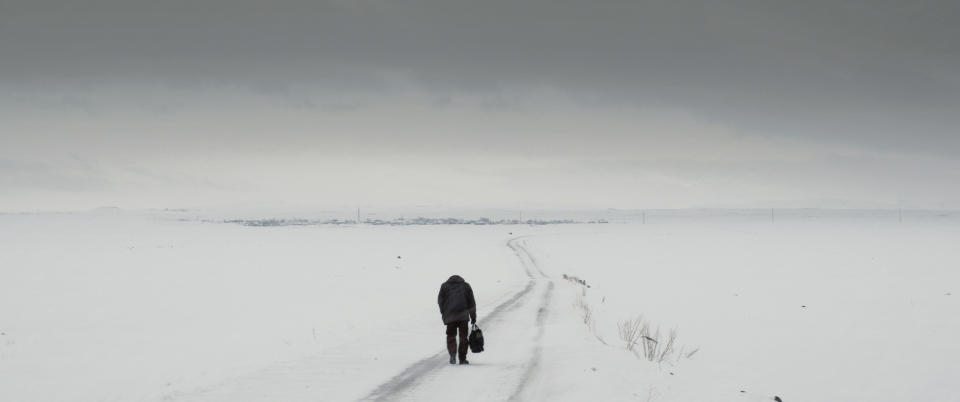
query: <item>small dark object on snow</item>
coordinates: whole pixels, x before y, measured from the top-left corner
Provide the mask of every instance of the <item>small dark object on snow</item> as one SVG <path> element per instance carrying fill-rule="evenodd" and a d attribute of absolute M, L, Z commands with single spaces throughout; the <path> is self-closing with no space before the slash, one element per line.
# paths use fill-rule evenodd
<path fill-rule="evenodd" d="M 401 256 L 397 256 L 397 259 L 401 259 Z"/>
<path fill-rule="evenodd" d="M 675 374 L 673 372 L 669 372 L 669 375 L 673 376 Z"/>
<path fill-rule="evenodd" d="M 744 393 L 747 391 L 743 390 L 740 390 L 740 393 Z"/>
<path fill-rule="evenodd" d="M 475 324 L 473 324 L 472 329 L 469 335 L 469 343 L 470 349 L 472 353 L 479 353 L 484 351 L 484 341 L 481 329 Z"/>
<path fill-rule="evenodd" d="M 774 399 L 774 401 L 778 402 L 782 402 L 782 400 L 779 396 L 775 396 Z"/>
<path fill-rule="evenodd" d="M 808 307 L 805 305 L 800 306 L 803 308 L 804 308 Z"/>

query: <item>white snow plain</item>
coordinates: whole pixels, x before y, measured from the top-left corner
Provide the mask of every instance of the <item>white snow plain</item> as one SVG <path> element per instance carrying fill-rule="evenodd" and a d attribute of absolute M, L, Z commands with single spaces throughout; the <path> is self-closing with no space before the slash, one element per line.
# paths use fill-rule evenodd
<path fill-rule="evenodd" d="M 7 401 L 425 401 L 458 400 L 581 401 L 766 401 L 778 396 L 784 401 L 956 401 L 955 377 L 960 371 L 960 296 L 958 292 L 960 224 L 949 219 L 900 222 L 873 218 L 805 220 L 772 223 L 761 219 L 667 220 L 645 224 L 449 226 L 343 226 L 259 227 L 174 220 L 162 215 L 97 214 L 0 215 L 0 399 Z M 471 366 L 447 365 L 443 329 L 435 302 L 439 285 L 451 274 L 463 275 L 475 290 L 488 351 L 470 356 Z M 655 326 L 678 329 L 677 348 L 697 353 L 655 364 L 626 351 L 617 333 L 617 322 L 641 314 Z M 583 306 L 589 306 L 592 316 L 584 321 Z M 586 284 L 563 279 L 574 275 Z"/>

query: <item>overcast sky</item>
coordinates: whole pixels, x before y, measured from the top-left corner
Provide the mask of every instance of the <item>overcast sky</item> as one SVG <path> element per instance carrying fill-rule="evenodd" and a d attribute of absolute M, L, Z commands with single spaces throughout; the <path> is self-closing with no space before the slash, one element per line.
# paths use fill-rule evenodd
<path fill-rule="evenodd" d="M 69 1 L 0 0 L 0 211 L 83 209 L 108 205 L 128 208 L 256 205 L 505 207 L 512 208 L 598 208 L 832 206 L 959 208 L 960 199 L 960 1 L 510 1 L 106 0 Z"/>

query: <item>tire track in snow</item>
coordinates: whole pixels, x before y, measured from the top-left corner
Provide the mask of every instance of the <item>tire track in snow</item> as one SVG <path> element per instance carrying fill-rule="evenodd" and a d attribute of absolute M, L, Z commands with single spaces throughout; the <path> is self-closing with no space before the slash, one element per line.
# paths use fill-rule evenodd
<path fill-rule="evenodd" d="M 499 304 L 486 316 L 486 320 L 496 327 L 496 323 L 501 321 L 501 314 L 525 304 L 527 297 L 539 282 L 547 281 L 547 289 L 543 294 L 536 318 L 537 333 L 536 338 L 537 345 L 534 349 L 531 357 L 526 363 L 518 384 L 510 396 L 510 400 L 515 400 L 524 390 L 528 381 L 538 370 L 541 353 L 539 342 L 543 335 L 543 325 L 547 312 L 547 307 L 551 299 L 553 284 L 534 258 L 525 248 L 520 240 L 527 236 L 520 236 L 507 241 L 507 246 L 512 249 L 524 268 L 529 280 L 526 287 Z M 445 361 L 448 355 L 444 351 L 424 358 L 403 369 L 401 373 L 377 387 L 360 401 L 387 401 L 395 399 L 398 395 L 407 394 L 415 390 L 419 384 L 437 376 L 439 369 L 447 365 Z"/>
<path fill-rule="evenodd" d="M 527 363 L 523 373 L 515 389 L 511 395 L 508 401 L 520 401 L 523 393 L 529 384 L 531 380 L 539 370 L 542 353 L 542 347 L 540 343 L 544 334 L 544 325 L 548 311 L 549 304 L 551 300 L 554 283 L 549 280 L 547 290 L 544 295 L 537 313 L 536 321 L 537 333 L 535 339 L 535 346 L 532 357 Z M 533 266 L 539 274 L 541 278 L 545 279 L 549 278 L 543 271 L 535 258 L 525 247 L 525 242 L 520 242 L 516 238 L 507 243 L 522 261 L 525 259 L 530 262 L 524 266 Z"/>
<path fill-rule="evenodd" d="M 548 288 L 541 303 L 541 307 L 538 310 L 536 322 L 537 327 L 536 344 L 533 354 L 524 371 L 516 388 L 508 401 L 519 401 L 530 380 L 539 370 L 542 353 L 542 347 L 540 344 L 544 334 L 544 324 L 548 310 L 548 306 L 551 300 L 554 284 L 551 280 L 548 284 Z"/>
<path fill-rule="evenodd" d="M 429 373 L 443 366 L 437 363 L 444 361 L 448 355 L 443 351 L 427 357 L 407 367 L 398 375 L 378 387 L 366 397 L 361 400 L 366 401 L 383 401 L 390 400 L 394 394 L 405 392 L 417 383 L 427 377 Z M 526 287 L 495 307 L 487 316 L 486 320 L 491 322 L 498 321 L 499 314 L 511 309 L 534 288 L 535 283 L 531 279 Z"/>
<path fill-rule="evenodd" d="M 525 248 L 525 242 L 521 242 L 520 240 L 529 236 L 520 236 L 522 237 L 517 237 L 507 242 L 507 246 L 513 250 L 515 254 L 521 262 L 525 269 L 527 274 L 532 280 L 537 278 L 536 273 L 541 278 L 546 279 L 550 278 L 542 270 L 539 264 L 533 256 Z"/>

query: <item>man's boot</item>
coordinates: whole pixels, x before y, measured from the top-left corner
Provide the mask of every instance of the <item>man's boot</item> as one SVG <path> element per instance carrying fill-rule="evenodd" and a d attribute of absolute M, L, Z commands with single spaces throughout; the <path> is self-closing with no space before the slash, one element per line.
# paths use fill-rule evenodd
<path fill-rule="evenodd" d="M 468 342 L 466 337 L 461 337 L 461 339 L 458 351 L 458 355 L 460 364 L 470 364 L 467 360 L 468 346 Z"/>
<path fill-rule="evenodd" d="M 457 348 L 456 338 L 448 336 L 447 339 L 447 344 L 448 352 L 450 357 L 449 362 L 451 364 L 456 364 Z"/>

